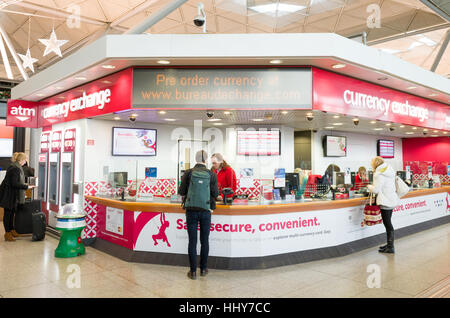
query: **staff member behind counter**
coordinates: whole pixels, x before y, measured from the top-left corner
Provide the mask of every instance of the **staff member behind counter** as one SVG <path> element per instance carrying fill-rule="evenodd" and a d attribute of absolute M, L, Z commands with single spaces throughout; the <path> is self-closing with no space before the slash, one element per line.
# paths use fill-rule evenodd
<path fill-rule="evenodd" d="M 236 183 L 236 176 L 235 172 L 228 163 L 224 159 L 220 153 L 216 153 L 211 156 L 212 170 L 217 176 L 219 190 L 220 194 L 223 188 L 231 188 L 235 194 L 237 188 Z M 228 195 L 227 198 L 234 196 L 232 195 Z M 219 197 L 216 199 L 220 199 L 220 195 Z M 223 199 L 223 193 L 222 196 Z"/>

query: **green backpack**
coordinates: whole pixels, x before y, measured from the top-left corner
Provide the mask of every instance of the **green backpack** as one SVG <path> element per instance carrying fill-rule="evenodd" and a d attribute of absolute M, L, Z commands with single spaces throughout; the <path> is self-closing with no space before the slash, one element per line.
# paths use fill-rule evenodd
<path fill-rule="evenodd" d="M 184 205 L 185 208 L 194 209 L 199 209 L 207 211 L 211 210 L 210 209 L 210 172 L 203 170 L 197 170 L 193 169 L 191 173 L 189 186 L 188 191 Z"/>

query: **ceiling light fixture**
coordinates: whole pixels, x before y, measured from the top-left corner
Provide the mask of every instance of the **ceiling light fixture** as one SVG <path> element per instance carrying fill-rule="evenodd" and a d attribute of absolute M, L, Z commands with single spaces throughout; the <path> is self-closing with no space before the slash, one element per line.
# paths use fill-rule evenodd
<path fill-rule="evenodd" d="M 415 86 L 411 86 L 406 88 L 409 90 L 417 89 L 417 87 Z"/>
<path fill-rule="evenodd" d="M 208 122 L 213 122 L 220 121 L 223 119 L 217 118 L 210 118 L 212 119 L 207 119 Z"/>
<path fill-rule="evenodd" d="M 176 119 L 169 118 L 165 118 L 164 120 L 174 122 L 172 121 L 176 121 Z"/>
<path fill-rule="evenodd" d="M 286 111 L 282 111 L 281 113 L 284 115 L 288 114 L 290 112 Z"/>
<path fill-rule="evenodd" d="M 334 126 L 339 126 L 343 125 L 343 123 L 333 123 Z"/>
<path fill-rule="evenodd" d="M 162 111 L 164 110 L 157 112 L 160 114 L 166 114 L 166 111 Z"/>
<path fill-rule="evenodd" d="M 383 130 L 383 128 L 374 128 L 375 131 L 379 131 Z"/>
<path fill-rule="evenodd" d="M 212 125 L 219 126 L 223 125 L 223 123 L 215 123 Z"/>
<path fill-rule="evenodd" d="M 170 64 L 170 61 L 164 60 L 160 60 L 156 62 L 159 64 L 161 64 L 165 65 Z"/>
<path fill-rule="evenodd" d="M 272 60 L 268 63 L 275 64 L 279 64 L 283 63 L 282 60 Z"/>
<path fill-rule="evenodd" d="M 411 129 L 416 130 L 417 130 L 417 127 L 414 127 Z"/>
<path fill-rule="evenodd" d="M 102 65 L 102 68 L 107 69 L 115 69 L 116 67 L 116 66 L 108 64 L 104 64 L 106 65 Z"/>
<path fill-rule="evenodd" d="M 405 134 L 412 135 L 410 134 L 414 134 L 414 132 L 406 132 Z"/>
<path fill-rule="evenodd" d="M 118 116 L 114 117 L 114 120 L 120 120 L 120 117 L 116 117 Z"/>
<path fill-rule="evenodd" d="M 227 115 L 231 114 L 231 112 L 229 111 L 224 111 L 224 114 Z"/>
<path fill-rule="evenodd" d="M 332 65 L 332 68 L 337 69 L 345 68 L 346 66 L 346 64 L 339 63 L 337 64 Z"/>
<path fill-rule="evenodd" d="M 371 124 L 376 124 L 378 122 L 374 120 L 375 121 L 370 121 Z"/>
<path fill-rule="evenodd" d="M 80 76 L 81 77 L 76 77 L 73 79 L 78 80 L 79 80 L 83 81 L 87 79 L 88 78 L 84 77 Z"/>
<path fill-rule="evenodd" d="M 261 118 L 255 118 L 253 119 L 252 120 L 252 121 L 259 122 L 261 122 L 265 120 Z"/>
<path fill-rule="evenodd" d="M 334 129 L 334 127 L 328 126 L 330 127 L 325 127 L 325 129 Z"/>
<path fill-rule="evenodd" d="M 333 118 L 337 119 L 341 117 L 339 115 L 335 115 L 334 114 Z"/>

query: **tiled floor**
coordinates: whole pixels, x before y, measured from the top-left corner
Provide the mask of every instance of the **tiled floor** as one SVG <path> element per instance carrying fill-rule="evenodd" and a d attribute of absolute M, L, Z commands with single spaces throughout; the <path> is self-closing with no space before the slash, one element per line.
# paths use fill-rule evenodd
<path fill-rule="evenodd" d="M 196 281 L 189 280 L 186 276 L 188 268 L 125 262 L 89 247 L 85 256 L 69 259 L 58 259 L 53 256 L 58 240 L 48 235 L 44 241 L 32 243 L 29 237 L 19 239 L 15 242 L 4 242 L 3 237 L 3 226 L 0 230 L 1 237 L 0 250 L 0 297 L 202 297 L 358 297 L 412 297 L 426 294 L 426 291 L 450 276 L 450 225 L 448 224 L 396 240 L 396 255 L 379 254 L 376 247 L 343 257 L 264 270 L 229 271 L 212 269 L 207 277 L 198 277 Z M 368 282 L 376 283 L 376 272 L 372 272 L 373 263 L 381 275 L 379 288 L 368 288 Z M 74 285 L 73 263 L 80 271 L 80 288 Z M 450 288 L 448 292 L 439 294 L 450 298 Z"/>

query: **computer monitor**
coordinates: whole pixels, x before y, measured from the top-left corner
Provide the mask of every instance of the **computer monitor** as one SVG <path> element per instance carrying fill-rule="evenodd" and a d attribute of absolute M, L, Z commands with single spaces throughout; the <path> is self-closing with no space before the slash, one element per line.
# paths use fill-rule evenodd
<path fill-rule="evenodd" d="M 291 190 L 298 191 L 300 187 L 299 180 L 299 174 L 297 173 L 287 173 L 285 174 L 286 186 L 286 190 L 289 194 Z"/>
<path fill-rule="evenodd" d="M 373 171 L 369 171 L 368 174 L 369 183 L 373 183 Z"/>
<path fill-rule="evenodd" d="M 333 181 L 333 185 L 341 185 L 345 184 L 345 172 L 335 172 L 334 174 Z"/>
<path fill-rule="evenodd" d="M 406 171 L 397 171 L 396 174 L 398 176 L 404 181 L 406 181 Z"/>
<path fill-rule="evenodd" d="M 351 184 L 354 185 L 355 185 L 356 172 L 351 172 Z"/>
<path fill-rule="evenodd" d="M 128 182 L 128 173 L 126 172 L 111 172 L 109 176 L 110 182 L 113 187 L 126 187 Z"/>

